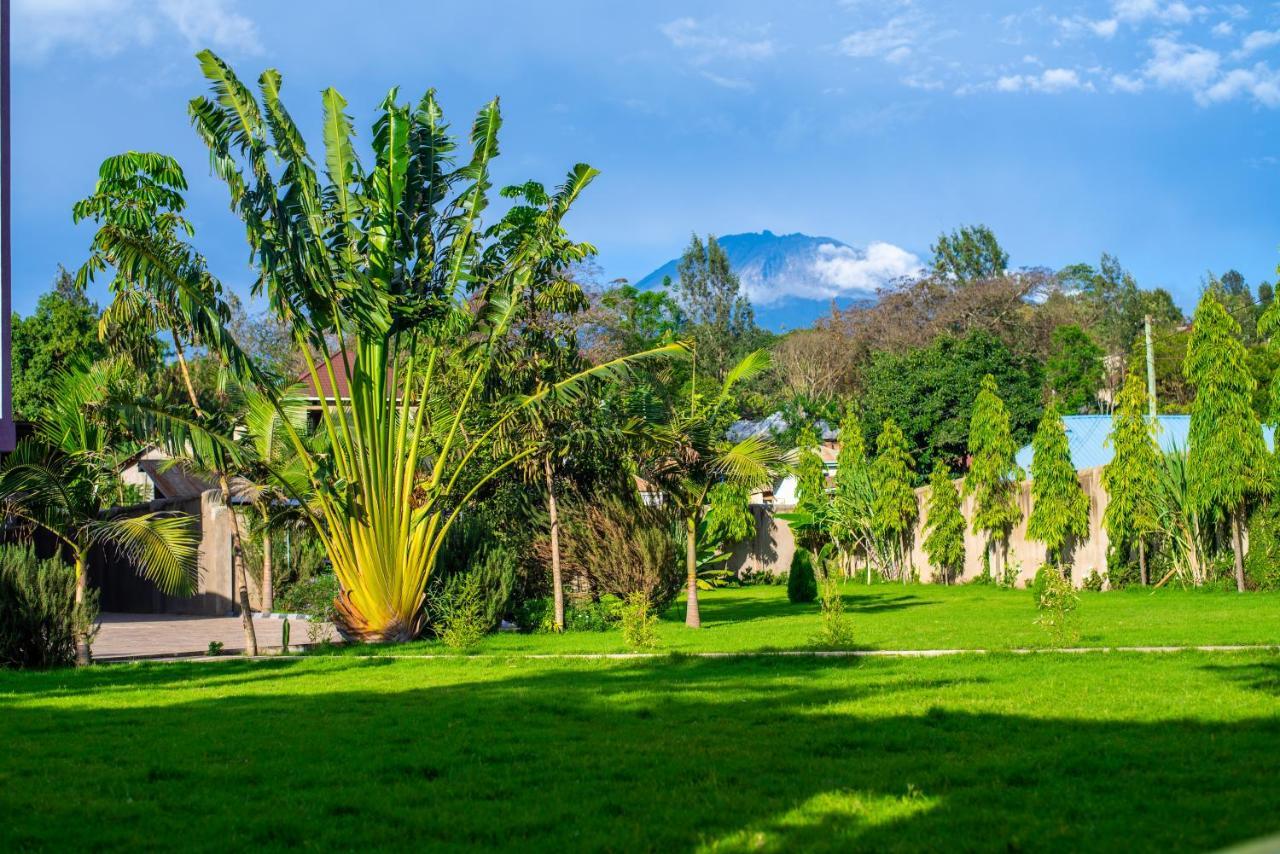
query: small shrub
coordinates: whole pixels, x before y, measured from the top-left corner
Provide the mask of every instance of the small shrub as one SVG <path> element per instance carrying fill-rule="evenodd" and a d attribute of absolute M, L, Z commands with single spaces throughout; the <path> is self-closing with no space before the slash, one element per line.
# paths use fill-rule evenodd
<path fill-rule="evenodd" d="M 306 629 L 308 641 L 311 645 L 321 644 L 329 639 L 329 624 L 334 623 L 337 617 L 335 602 L 339 593 L 339 585 L 336 575 L 331 572 L 315 574 L 290 586 L 281 595 L 276 604 L 276 608 L 287 613 L 298 613 L 306 616 Z"/>
<path fill-rule="evenodd" d="M 527 598 L 518 603 L 514 610 L 513 619 L 518 628 L 525 632 L 548 631 L 553 628 L 554 612 L 554 601 L 549 597 Z"/>
<path fill-rule="evenodd" d="M 816 600 L 818 593 L 811 555 L 806 549 L 799 548 L 794 553 L 788 578 L 787 591 L 789 601 L 796 604 L 812 602 Z"/>
<path fill-rule="evenodd" d="M 820 584 L 821 620 L 819 632 L 814 642 L 830 648 L 845 648 L 853 643 L 853 627 L 845 610 L 838 579 L 834 573 L 827 572 Z"/>
<path fill-rule="evenodd" d="M 224 647 L 223 641 L 210 641 L 206 650 L 206 656 L 211 657 L 215 657 L 222 654 Z"/>
<path fill-rule="evenodd" d="M 1076 624 L 1076 613 L 1079 603 L 1079 595 L 1057 568 L 1045 565 L 1038 570 L 1032 589 L 1036 594 L 1037 607 L 1041 615 L 1035 621 L 1049 633 L 1055 645 L 1059 647 L 1067 646 L 1078 640 L 1079 633 Z"/>
<path fill-rule="evenodd" d="M 447 585 L 442 595 L 438 596 L 436 602 L 436 629 L 441 640 L 451 649 L 460 650 L 470 649 L 478 645 L 490 628 L 487 619 L 482 576 L 478 573 L 469 573 L 455 583 Z"/>
<path fill-rule="evenodd" d="M 30 547 L 0 547 L 0 666 L 19 668 L 45 668 L 74 665 L 77 638 L 82 636 L 91 641 L 97 612 L 95 591 L 89 591 L 86 603 L 78 607 L 75 603 L 75 580 L 73 571 L 58 560 L 38 560 Z"/>
<path fill-rule="evenodd" d="M 1093 592 L 1102 592 L 1106 583 L 1106 577 L 1102 575 L 1095 569 L 1086 578 L 1083 583 L 1083 588 Z"/>
<path fill-rule="evenodd" d="M 738 578 L 739 586 L 785 586 L 788 582 L 790 572 L 774 572 L 767 570 L 748 570 L 741 573 Z"/>
<path fill-rule="evenodd" d="M 645 505 L 639 501 L 606 495 L 566 503 L 562 539 L 562 563 L 567 578 L 580 580 L 580 587 L 623 598 L 637 592 L 645 594 L 654 609 L 660 611 L 674 600 L 684 581 L 682 552 L 673 536 L 673 522 L 669 509 Z"/>
<path fill-rule="evenodd" d="M 620 622 L 624 640 L 630 649 L 641 649 L 655 646 L 657 642 L 657 628 L 658 618 L 653 612 L 648 598 L 643 592 L 635 592 L 628 595 L 622 604 L 620 611 Z"/>
<path fill-rule="evenodd" d="M 567 631 L 606 631 L 614 627 L 622 617 L 623 600 L 611 595 L 607 595 L 594 602 L 589 600 L 566 605 L 565 626 Z"/>

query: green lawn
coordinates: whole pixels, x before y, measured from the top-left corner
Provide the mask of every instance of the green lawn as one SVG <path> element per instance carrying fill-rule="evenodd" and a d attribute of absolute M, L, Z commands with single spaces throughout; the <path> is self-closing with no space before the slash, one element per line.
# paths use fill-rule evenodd
<path fill-rule="evenodd" d="M 0 714 L 7 740 L 0 767 L 0 850 L 317 848 L 325 850 L 501 848 L 507 850 L 1204 850 L 1280 831 L 1280 656 L 1269 653 L 1109 654 L 967 655 L 942 659 L 672 658 L 632 661 L 507 658 L 440 660 L 332 657 L 110 666 L 79 672 L 0 674 Z"/>
<path fill-rule="evenodd" d="M 983 586 L 865 585 L 850 584 L 843 593 L 858 647 L 868 649 L 914 649 L 953 648 L 994 650 L 1050 646 L 1050 637 L 1035 621 L 1037 614 L 1031 592 Z M 1139 591 L 1083 592 L 1078 613 L 1081 646 L 1218 645 L 1280 644 L 1280 594 L 1182 590 Z M 818 605 L 790 605 L 783 587 L 725 588 L 701 594 L 702 631 L 690 631 L 683 626 L 683 603 L 677 603 L 662 618 L 658 650 L 666 652 L 755 651 L 811 648 L 818 628 Z M 492 653 L 619 652 L 627 649 L 619 632 L 571 632 L 563 635 L 502 633 L 489 637 L 477 651 Z M 408 650 L 448 653 L 439 642 L 411 644 Z M 347 654 L 378 654 L 379 648 L 359 647 L 339 651 Z M 394 646 L 387 650 L 403 654 L 405 646 Z"/>

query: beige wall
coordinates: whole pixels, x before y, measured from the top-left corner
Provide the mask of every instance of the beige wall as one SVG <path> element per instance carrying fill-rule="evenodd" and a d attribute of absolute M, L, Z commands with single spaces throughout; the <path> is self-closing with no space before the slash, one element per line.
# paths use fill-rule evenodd
<path fill-rule="evenodd" d="M 763 505 L 751 505 L 757 520 L 757 532 L 754 540 L 738 545 L 730 559 L 729 568 L 735 572 L 762 570 L 776 572 L 788 571 L 795 548 L 794 539 L 788 526 Z M 1078 586 L 1094 571 L 1105 574 L 1108 539 L 1101 522 L 1107 502 L 1107 495 L 1101 484 L 1101 467 L 1079 472 L 1081 485 L 1089 499 L 1089 536 L 1074 548 L 1072 555 L 1072 579 Z M 1026 539 L 1026 526 L 1031 506 L 1030 480 L 1021 484 L 1019 500 L 1023 520 L 1011 535 L 1009 546 L 1009 562 L 1019 567 L 1019 583 L 1029 581 L 1046 558 L 1043 544 Z M 917 524 L 911 561 L 922 580 L 931 582 L 933 572 L 923 548 L 928 489 L 917 490 L 921 516 Z M 962 579 L 970 579 L 982 573 L 984 540 L 967 529 L 965 539 L 966 561 Z M 963 500 L 962 511 L 967 521 L 972 519 L 973 502 L 972 498 Z"/>

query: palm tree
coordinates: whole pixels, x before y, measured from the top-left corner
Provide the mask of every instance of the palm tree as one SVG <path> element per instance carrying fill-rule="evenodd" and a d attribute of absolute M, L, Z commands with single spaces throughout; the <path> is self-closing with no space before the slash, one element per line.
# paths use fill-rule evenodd
<path fill-rule="evenodd" d="M 695 352 L 693 377 L 685 393 L 674 395 L 661 390 L 659 394 L 660 415 L 652 429 L 654 448 L 642 465 L 646 478 L 660 489 L 666 502 L 670 502 L 682 520 L 685 528 L 687 588 L 686 626 L 701 627 L 698 598 L 698 533 L 705 513 L 708 493 L 721 480 L 750 491 L 768 485 L 783 460 L 773 441 L 758 433 L 734 442 L 725 438 L 727 426 L 736 416 L 734 387 L 765 371 L 769 365 L 769 354 L 761 349 L 746 356 L 729 371 L 720 387 L 708 397 L 697 389 Z"/>
<path fill-rule="evenodd" d="M 22 441 L 0 466 L 0 504 L 8 515 L 51 534 L 72 556 L 76 581 L 76 604 L 83 604 L 87 589 L 87 557 L 94 546 L 109 545 L 121 550 L 148 579 L 170 595 L 187 595 L 192 587 L 198 544 L 196 531 L 188 518 L 178 513 L 156 512 L 135 515 L 113 514 L 110 509 L 125 503 L 121 472 L 136 461 L 144 447 L 125 431 L 116 416 L 112 389 L 123 381 L 123 369 L 117 365 L 97 364 L 89 367 L 77 366 L 60 373 L 54 382 L 52 401 L 40 414 L 34 435 Z M 91 663 L 88 634 L 77 641 L 77 664 Z"/>
<path fill-rule="evenodd" d="M 414 638 L 422 628 L 426 587 L 445 536 L 466 505 L 491 480 L 538 451 L 532 443 L 495 454 L 495 438 L 518 414 L 554 401 L 579 399 L 587 379 L 622 375 L 632 361 L 680 351 L 675 345 L 603 364 L 486 406 L 482 392 L 498 346 L 520 315 L 518 300 L 561 238 L 563 217 L 597 172 L 584 164 L 576 166 L 519 231 L 503 240 L 481 230 L 501 120 L 496 100 L 482 108 L 471 129 L 471 155 L 461 164 L 432 90 L 415 105 L 401 104 L 394 89 L 385 97 L 373 129 L 373 163 L 367 170 L 357 157 L 345 100 L 332 88 L 322 93 L 325 152 L 322 175 L 280 97 L 281 77 L 274 69 L 261 74 L 257 98 L 217 55 L 205 50 L 198 57 L 213 92 L 190 102 L 191 120 L 211 155 L 214 170 L 229 188 L 232 210 L 242 219 L 258 275 L 255 290 L 291 329 L 313 388 L 338 388 L 345 379 L 350 397 L 320 399 L 320 452 L 283 416 L 278 423 L 300 462 L 303 483 L 272 475 L 286 494 L 306 507 L 340 584 L 338 619 L 347 636 L 371 641 Z M 206 322 L 226 308 L 220 299 L 199 299 L 204 264 L 174 230 L 158 229 L 145 236 L 106 224 L 97 234 L 111 248 L 115 269 L 176 281 L 175 295 L 189 302 L 204 341 L 241 383 L 262 391 L 279 407 L 279 397 L 230 338 Z M 234 439 L 222 428 L 207 436 L 209 449 L 228 455 Z M 155 183 L 177 195 L 183 187 L 174 175 L 154 175 Z M 171 194 L 158 209 L 176 210 Z"/>

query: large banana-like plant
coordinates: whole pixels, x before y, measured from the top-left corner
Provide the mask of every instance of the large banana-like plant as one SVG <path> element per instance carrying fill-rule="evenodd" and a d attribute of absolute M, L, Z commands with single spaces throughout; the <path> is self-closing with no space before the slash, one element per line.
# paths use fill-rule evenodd
<path fill-rule="evenodd" d="M 284 417 L 278 423 L 302 464 L 304 484 L 278 479 L 311 513 L 342 589 L 336 608 L 345 633 L 364 640 L 403 640 L 421 631 L 427 583 L 444 537 L 461 510 L 486 483 L 534 452 L 533 444 L 494 454 L 494 437 L 517 414 L 552 398 L 565 400 L 584 393 L 586 379 L 621 375 L 632 360 L 683 350 L 675 345 L 589 368 L 529 393 L 490 403 L 480 392 L 494 362 L 495 344 L 510 332 L 519 309 L 513 295 L 526 292 L 543 259 L 562 248 L 561 220 L 597 171 L 581 163 L 518 230 L 489 238 L 481 224 L 491 186 L 490 165 L 498 153 L 499 109 L 496 99 L 480 110 L 471 128 L 469 152 L 461 158 L 432 90 L 414 105 L 402 104 L 394 88 L 383 101 L 372 132 L 373 160 L 367 167 L 357 156 L 346 101 L 334 88 L 322 92 L 324 157 L 318 165 L 280 97 L 281 76 L 272 69 L 259 76 L 257 97 L 212 51 L 197 56 L 212 92 L 190 102 L 191 121 L 210 152 L 212 168 L 229 188 L 231 208 L 243 223 L 258 277 L 254 289 L 292 329 L 316 398 L 321 443 L 311 443 Z M 186 269 L 131 232 L 112 247 L 126 267 L 151 275 Z M 227 356 L 226 363 L 252 385 L 261 383 L 241 357 Z M 153 175 L 151 180 L 177 192 L 178 182 Z M 229 352 L 234 345 L 216 338 L 209 345 Z M 319 390 L 347 388 L 346 396 Z M 174 289 L 186 297 L 197 288 Z"/>

